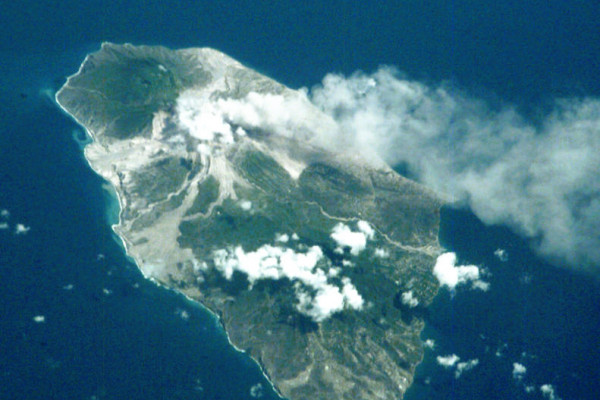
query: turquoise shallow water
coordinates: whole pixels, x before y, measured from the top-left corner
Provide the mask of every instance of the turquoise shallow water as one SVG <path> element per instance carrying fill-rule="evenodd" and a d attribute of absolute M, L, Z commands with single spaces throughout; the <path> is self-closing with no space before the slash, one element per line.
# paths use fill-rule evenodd
<path fill-rule="evenodd" d="M 0 5 L 0 209 L 10 210 L 10 230 L 0 230 L 0 399 L 94 398 L 119 399 L 250 399 L 250 388 L 260 382 L 264 398 L 275 398 L 257 367 L 230 347 L 215 319 L 180 296 L 145 282 L 115 241 L 109 227 L 111 199 L 102 189 L 102 181 L 90 171 L 73 136 L 81 129 L 57 109 L 49 97 L 102 40 L 165 44 L 174 47 L 207 45 L 218 48 L 292 87 L 313 86 L 329 71 L 374 70 L 379 64 L 392 64 L 421 81 L 453 80 L 470 92 L 494 102 L 512 101 L 533 112 L 549 98 L 562 95 L 599 95 L 598 67 L 600 54 L 595 3 L 522 3 L 444 2 L 400 4 L 385 1 L 376 9 L 361 2 L 335 1 L 273 6 L 271 1 L 188 5 L 133 1 L 109 8 L 99 0 L 80 4 L 69 1 L 45 5 L 26 1 Z M 436 351 L 428 351 L 408 399 L 445 399 L 542 398 L 542 393 L 525 394 L 524 385 L 553 384 L 562 399 L 596 399 L 600 374 L 597 334 L 600 326 L 600 291 L 595 279 L 545 264 L 534 256 L 520 239 L 503 227 L 486 227 L 466 211 L 445 211 L 442 241 L 467 261 L 486 266 L 492 273 L 489 293 L 442 292 L 430 310 L 425 337 L 436 339 Z M 457 379 L 436 364 L 436 355 L 457 354 L 464 360 L 477 358 L 480 365 Z M 513 361 L 529 368 L 522 382 L 516 382 L 511 376 Z M 497 247 L 508 249 L 509 261 L 504 264 L 492 255 Z M 18 222 L 32 228 L 25 236 L 15 236 L 12 232 Z M 33 323 L 35 315 L 45 315 L 46 323 Z"/>

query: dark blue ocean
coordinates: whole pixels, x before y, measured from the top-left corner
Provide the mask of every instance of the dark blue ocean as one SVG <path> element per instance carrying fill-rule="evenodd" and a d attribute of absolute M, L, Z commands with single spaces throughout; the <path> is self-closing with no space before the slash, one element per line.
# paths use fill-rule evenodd
<path fill-rule="evenodd" d="M 292 2 L 242 1 L 199 2 L 129 1 L 46 2 L 26 1 L 0 3 L 0 209 L 11 213 L 0 218 L 9 228 L 0 230 L 0 399 L 251 399 L 251 387 L 266 400 L 277 398 L 255 364 L 229 346 L 218 321 L 187 299 L 144 280 L 118 244 L 108 226 L 117 218 L 114 200 L 84 161 L 80 142 L 84 132 L 55 106 L 52 96 L 88 53 L 97 49 L 103 40 L 173 46 L 211 46 L 292 87 L 313 86 L 328 72 L 372 71 L 382 64 L 394 65 L 411 77 L 426 82 L 449 81 L 492 104 L 512 103 L 532 118 L 556 96 L 600 96 L 600 9 L 596 1 L 506 1 L 502 2 L 462 1 L 399 2 L 317 1 Z M 559 398 L 596 400 L 600 391 L 600 286 L 597 278 L 540 260 L 530 251 L 527 243 L 503 226 L 484 226 L 471 212 L 447 208 L 443 210 L 440 241 L 463 260 L 489 269 L 489 292 L 442 290 L 429 310 L 423 339 L 434 339 L 436 348 L 428 350 L 406 399 L 541 399 L 540 384 L 552 384 Z M 435 356 L 457 354 L 465 361 L 478 358 L 480 364 L 458 378 L 438 365 Z M 515 361 L 528 368 L 520 382 L 511 376 Z M 492 254 L 500 247 L 510 256 L 505 263 Z M 28 232 L 14 234 L 19 223 Z M 529 384 L 537 389 L 531 394 L 524 392 Z"/>

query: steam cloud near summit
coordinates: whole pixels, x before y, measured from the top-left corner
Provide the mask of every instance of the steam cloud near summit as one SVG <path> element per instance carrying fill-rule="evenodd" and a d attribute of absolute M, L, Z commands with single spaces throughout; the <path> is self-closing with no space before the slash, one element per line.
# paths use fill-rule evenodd
<path fill-rule="evenodd" d="M 434 87 L 401 78 L 393 68 L 381 68 L 371 75 L 357 73 L 349 77 L 333 74 L 327 75 L 321 84 L 313 88 L 309 95 L 312 102 L 336 121 L 340 129 L 327 138 L 338 146 L 342 143 L 357 149 L 371 149 L 391 165 L 406 163 L 421 182 L 459 201 L 466 202 L 480 219 L 489 224 L 507 224 L 524 236 L 535 239 L 537 250 L 549 259 L 600 272 L 600 99 L 564 99 L 556 101 L 554 109 L 535 126 L 511 108 L 493 110 L 482 101 L 467 96 L 443 85 Z"/>

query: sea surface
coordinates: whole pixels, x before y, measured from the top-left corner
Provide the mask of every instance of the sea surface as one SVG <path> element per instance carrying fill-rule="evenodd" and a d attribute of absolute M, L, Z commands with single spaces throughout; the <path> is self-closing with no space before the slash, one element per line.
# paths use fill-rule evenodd
<path fill-rule="evenodd" d="M 431 83 L 449 80 L 466 91 L 494 103 L 512 103 L 533 117 L 555 97 L 599 95 L 600 31 L 597 6 L 593 1 L 561 2 L 411 2 L 381 1 L 377 7 L 354 1 L 310 1 L 274 5 L 271 1 L 199 2 L 192 6 L 184 2 L 143 1 L 116 2 L 93 1 L 83 2 L 5 2 L 0 5 L 0 210 L 8 210 L 0 220 L 8 229 L 0 229 L 0 399 L 225 399 L 277 398 L 256 364 L 230 346 L 217 320 L 190 300 L 145 280 L 124 253 L 109 226 L 117 217 L 117 205 L 103 181 L 91 171 L 81 153 L 85 134 L 53 101 L 53 94 L 77 68 L 87 53 L 96 50 L 103 40 L 184 47 L 205 46 L 215 47 L 291 87 L 315 86 L 327 72 L 371 71 L 381 64 L 394 65 L 412 78 Z M 539 260 L 523 240 L 503 226 L 485 226 L 468 210 L 445 208 L 442 215 L 441 242 L 464 262 L 487 268 L 490 291 L 442 290 L 429 311 L 423 339 L 433 339 L 406 399 L 542 399 L 541 385 L 552 385 L 557 399 L 597 399 L 600 392 L 600 288 L 597 278 Z M 463 361 L 478 360 L 478 365 L 456 378 L 455 371 L 439 366 L 435 357 L 454 354 Z M 520 380 L 512 374 L 515 361 L 528 368 Z M 504 248 L 508 257 L 504 262 L 493 253 Z"/>

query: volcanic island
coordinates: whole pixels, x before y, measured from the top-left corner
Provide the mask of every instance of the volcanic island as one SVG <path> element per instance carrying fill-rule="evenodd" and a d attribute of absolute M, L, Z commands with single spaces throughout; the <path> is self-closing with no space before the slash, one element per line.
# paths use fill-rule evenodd
<path fill-rule="evenodd" d="M 259 364 L 277 392 L 289 400 L 400 399 L 413 380 L 414 370 L 423 357 L 423 312 L 440 288 L 431 270 L 441 250 L 438 239 L 441 199 L 432 191 L 404 177 L 383 162 L 363 159 L 355 150 L 323 141 L 325 134 L 339 128 L 333 119 L 313 105 L 304 90 L 293 90 L 245 66 L 217 50 L 206 48 L 173 50 L 158 46 L 139 46 L 103 43 L 100 50 L 87 56 L 77 73 L 69 78 L 56 95 L 57 104 L 85 128 L 92 139 L 83 151 L 91 167 L 114 187 L 120 204 L 119 222 L 112 227 L 145 277 L 187 296 L 217 315 L 232 344 Z"/>

